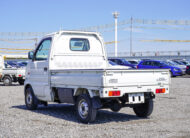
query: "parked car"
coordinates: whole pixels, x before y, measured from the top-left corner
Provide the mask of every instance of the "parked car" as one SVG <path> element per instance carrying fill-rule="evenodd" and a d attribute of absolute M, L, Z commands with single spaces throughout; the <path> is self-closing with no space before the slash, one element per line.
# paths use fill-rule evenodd
<path fill-rule="evenodd" d="M 186 67 L 186 74 L 190 75 L 190 62 L 188 60 L 182 59 L 177 59 L 179 60 L 174 60 L 180 62 L 180 64 L 183 63 Z"/>
<path fill-rule="evenodd" d="M 171 60 L 165 60 L 167 61 L 163 61 L 165 62 L 171 66 L 174 66 L 180 68 L 182 70 L 182 74 L 185 75 L 186 73 L 186 66 L 184 65 L 179 64 Z"/>
<path fill-rule="evenodd" d="M 119 65 L 126 66 L 128 66 L 132 68 L 136 68 L 136 65 L 134 65 L 130 63 L 126 60 L 122 58 L 109 58 L 110 61 L 114 62 Z"/>
<path fill-rule="evenodd" d="M 173 77 L 177 76 L 181 76 L 182 74 L 182 70 L 180 68 L 173 66 L 169 65 L 167 62 L 156 60 L 144 60 L 140 62 L 137 67 L 139 69 L 170 69 L 171 76 Z"/>

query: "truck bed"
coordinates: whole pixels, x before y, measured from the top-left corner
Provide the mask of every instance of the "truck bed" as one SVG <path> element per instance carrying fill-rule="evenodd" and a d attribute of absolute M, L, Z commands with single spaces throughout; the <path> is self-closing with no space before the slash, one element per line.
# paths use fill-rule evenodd
<path fill-rule="evenodd" d="M 5 68 L 2 70 L 2 74 L 5 75 L 6 74 L 18 76 L 20 74 L 23 76 L 25 76 L 25 69 L 23 68 Z"/>
<path fill-rule="evenodd" d="M 167 69 L 152 70 L 148 69 L 144 70 L 128 69 L 106 69 L 102 70 L 94 69 L 96 70 L 90 69 L 92 70 L 52 70 L 51 73 L 51 84 L 52 86 L 61 87 L 68 87 L 72 85 L 72 87 L 90 87 L 103 88 L 124 87 L 130 87 L 141 88 L 147 86 L 159 86 L 166 85 L 168 86 L 170 82 L 170 77 L 169 70 Z"/>

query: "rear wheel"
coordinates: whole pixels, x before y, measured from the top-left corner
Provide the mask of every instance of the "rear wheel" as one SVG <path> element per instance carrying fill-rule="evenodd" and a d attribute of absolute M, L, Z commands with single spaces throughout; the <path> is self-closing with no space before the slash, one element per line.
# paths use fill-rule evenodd
<path fill-rule="evenodd" d="M 145 103 L 135 107 L 133 109 L 135 113 L 138 117 L 146 117 L 150 116 L 153 110 L 153 101 L 154 100 L 150 99 L 145 102 Z"/>
<path fill-rule="evenodd" d="M 78 96 L 76 104 L 76 109 L 78 118 L 81 122 L 86 123 L 92 122 L 96 119 L 97 109 L 93 108 L 91 99 L 90 99 L 89 95 L 85 94 L 81 94 L 83 95 Z"/>
<path fill-rule="evenodd" d="M 5 76 L 3 79 L 3 83 L 5 86 L 9 86 L 12 85 L 12 80 L 10 76 Z"/>
<path fill-rule="evenodd" d="M 25 102 L 27 109 L 31 110 L 35 110 L 37 108 L 38 104 L 38 100 L 34 94 L 32 88 L 30 87 L 26 89 L 25 96 Z"/>
<path fill-rule="evenodd" d="M 172 72 L 170 70 L 170 76 L 173 77 L 174 77 Z"/>

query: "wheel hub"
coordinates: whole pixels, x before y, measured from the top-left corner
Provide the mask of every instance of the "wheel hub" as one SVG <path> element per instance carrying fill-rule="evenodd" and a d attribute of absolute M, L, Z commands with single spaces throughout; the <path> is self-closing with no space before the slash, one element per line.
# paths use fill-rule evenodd
<path fill-rule="evenodd" d="M 5 79 L 4 82 L 5 84 L 9 84 L 9 79 Z"/>
<path fill-rule="evenodd" d="M 88 114 L 89 111 L 88 104 L 86 101 L 86 99 L 85 101 L 84 99 L 80 101 L 78 106 L 78 110 L 80 115 L 82 118 L 86 118 Z"/>
<path fill-rule="evenodd" d="M 31 93 L 28 93 L 26 99 L 28 104 L 31 105 L 32 103 L 32 97 Z"/>

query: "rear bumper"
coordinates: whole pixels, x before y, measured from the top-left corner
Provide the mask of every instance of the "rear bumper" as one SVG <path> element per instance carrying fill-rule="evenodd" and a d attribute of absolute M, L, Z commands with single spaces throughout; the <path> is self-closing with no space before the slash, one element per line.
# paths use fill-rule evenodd
<path fill-rule="evenodd" d="M 170 93 L 169 92 L 169 85 L 165 84 L 167 85 L 162 85 L 146 86 L 134 86 L 120 87 L 117 88 L 117 87 L 112 88 L 114 87 L 108 88 L 110 87 L 106 88 L 102 88 L 101 92 L 100 93 L 100 97 L 103 98 L 120 97 L 124 96 L 125 94 L 140 93 L 148 93 L 152 92 L 152 93 L 156 94 L 156 89 L 166 88 L 164 89 L 166 90 L 164 94 Z M 120 91 L 120 95 L 118 96 L 112 96 L 110 97 L 109 95 L 109 91 Z"/>

